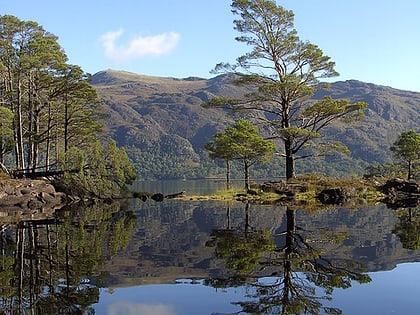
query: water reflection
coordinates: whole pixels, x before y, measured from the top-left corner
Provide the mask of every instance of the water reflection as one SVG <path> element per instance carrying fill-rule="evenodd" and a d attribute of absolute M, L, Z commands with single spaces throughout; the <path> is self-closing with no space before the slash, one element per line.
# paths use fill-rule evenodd
<path fill-rule="evenodd" d="M 393 233 L 397 234 L 400 239 L 402 243 L 404 248 L 414 250 L 420 249 L 420 207 L 416 207 L 418 208 L 397 209 L 397 215 L 400 220 L 395 226 Z"/>
<path fill-rule="evenodd" d="M 361 272 L 363 267 L 351 260 L 346 261 L 323 258 L 323 247 L 316 244 L 322 244 L 331 240 L 323 238 L 315 239 L 307 238 L 305 231 L 296 225 L 296 210 L 286 208 L 286 229 L 278 234 L 284 237 L 280 245 L 275 247 L 270 231 L 250 229 L 249 216 L 250 206 L 248 202 L 245 206 L 245 230 L 236 229 L 214 230 L 212 234 L 213 239 L 207 244 L 215 247 L 216 257 L 226 259 L 228 268 L 233 269 L 246 278 L 242 278 L 244 283 L 253 288 L 247 295 L 248 301 L 234 302 L 242 307 L 243 312 L 250 314 L 341 314 L 341 309 L 323 306 L 322 301 L 331 299 L 334 288 L 349 288 L 353 282 L 366 283 L 371 281 L 369 276 Z M 238 284 L 238 277 L 231 279 L 211 279 L 206 284 L 214 286 Z M 249 283 L 251 277 L 258 279 Z M 322 296 L 319 291 L 323 291 Z"/>
<path fill-rule="evenodd" d="M 69 208 L 56 213 L 56 217 L 45 220 L 23 221 L 13 225 L 3 225 L 0 237 L 0 249 L 2 256 L 0 263 L 0 314 L 94 314 L 91 305 L 99 301 L 99 289 L 97 284 L 92 284 L 89 278 L 111 257 L 127 245 L 129 237 L 135 226 L 136 218 L 131 212 L 121 211 L 119 205 L 93 205 L 88 207 L 78 208 Z"/>
<path fill-rule="evenodd" d="M 310 212 L 283 207 L 233 203 L 167 200 L 161 203 L 134 200 L 127 207 L 116 204 L 67 209 L 57 213 L 55 217 L 47 220 L 21 222 L 15 225 L 3 225 L 0 234 L 0 248 L 2 255 L 0 266 L 0 314 L 134 314 L 141 311 L 167 312 L 171 314 L 247 313 L 292 314 L 339 314 L 342 306 L 334 303 L 338 292 L 357 290 L 371 285 L 371 271 L 390 270 L 400 263 L 420 261 L 419 240 L 419 209 L 388 209 L 384 206 L 368 207 L 355 210 L 337 209 L 319 212 Z"/>

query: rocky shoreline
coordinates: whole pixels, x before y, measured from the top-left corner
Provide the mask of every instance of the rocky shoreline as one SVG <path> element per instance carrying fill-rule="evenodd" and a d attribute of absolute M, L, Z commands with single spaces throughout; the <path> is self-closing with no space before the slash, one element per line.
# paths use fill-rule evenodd
<path fill-rule="evenodd" d="M 70 196 L 63 192 L 57 191 L 53 185 L 46 180 L 39 179 L 35 180 L 31 179 L 12 179 L 9 178 L 0 180 L 0 224 L 30 220 L 39 220 L 53 217 L 54 212 L 63 207 L 80 199 L 76 197 Z M 407 182 L 399 179 L 394 179 L 388 181 L 378 189 L 387 197 L 382 201 L 392 208 L 405 207 L 417 207 L 420 203 L 420 187 L 418 183 Z M 317 197 L 323 204 L 342 204 L 353 196 L 352 192 L 341 187 L 323 190 Z M 289 202 L 293 202 L 293 198 L 295 194 L 303 189 L 300 185 L 296 185 L 283 183 L 266 183 L 262 190 L 275 192 L 284 196 Z M 151 198 L 156 201 L 163 201 L 163 199 L 182 198 L 186 197 L 185 192 L 166 196 L 159 193 L 154 194 Z"/>
<path fill-rule="evenodd" d="M 0 222 L 5 223 L 16 222 L 24 220 L 34 220 L 45 219 L 51 217 L 57 209 L 61 208 L 69 202 L 68 196 L 64 193 L 56 191 L 53 185 L 44 180 L 16 179 L 4 179 L 0 181 Z"/>

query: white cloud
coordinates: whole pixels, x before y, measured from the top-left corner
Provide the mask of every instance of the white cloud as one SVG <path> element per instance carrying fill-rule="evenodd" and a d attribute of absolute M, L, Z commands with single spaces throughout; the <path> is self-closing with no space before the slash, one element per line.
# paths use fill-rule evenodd
<path fill-rule="evenodd" d="M 120 301 L 122 302 L 117 302 L 108 306 L 108 310 L 107 315 L 120 315 L 122 314 L 127 315 L 175 315 L 174 311 L 173 306 L 169 305 L 157 304 L 137 304 L 128 302 L 124 302 Z"/>
<path fill-rule="evenodd" d="M 140 36 L 133 38 L 125 45 L 119 45 L 115 42 L 123 35 L 124 31 L 122 28 L 117 31 L 109 32 L 101 36 L 100 42 L 104 49 L 104 52 L 106 56 L 116 63 L 123 63 L 138 58 L 149 56 L 157 56 L 169 53 L 175 48 L 180 38 L 179 33 L 172 32 L 164 33 L 152 36 Z"/>

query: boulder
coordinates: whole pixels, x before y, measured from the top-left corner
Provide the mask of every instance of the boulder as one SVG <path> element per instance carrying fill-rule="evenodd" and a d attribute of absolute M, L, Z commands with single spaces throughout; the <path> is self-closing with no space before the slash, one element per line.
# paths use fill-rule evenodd
<path fill-rule="evenodd" d="M 53 186 L 46 181 L 42 180 L 36 180 L 22 179 L 18 180 L 14 179 L 4 179 L 0 181 L 0 207 L 4 213 L 10 210 L 10 212 L 14 212 L 20 209 L 24 211 L 29 210 L 45 211 L 47 209 L 52 209 L 61 208 L 66 202 L 66 194 L 56 192 Z"/>
<path fill-rule="evenodd" d="M 392 179 L 387 181 L 381 188 L 384 193 L 387 194 L 403 193 L 406 194 L 420 194 L 420 185 L 414 182 L 406 181 L 401 179 L 395 178 L 397 179 Z"/>
<path fill-rule="evenodd" d="M 160 202 L 164 200 L 164 195 L 161 193 L 156 193 L 152 195 L 151 198 L 151 199 L 155 201 Z"/>
<path fill-rule="evenodd" d="M 381 191 L 386 195 L 385 202 L 389 208 L 397 209 L 398 208 L 414 208 L 420 205 L 420 185 L 417 183 L 396 178 L 389 180 L 381 187 Z"/>
<path fill-rule="evenodd" d="M 285 181 L 281 181 L 277 182 L 264 182 L 260 187 L 262 191 L 267 193 L 268 192 L 276 193 L 280 195 L 293 196 L 297 193 L 300 192 L 304 192 L 308 189 L 304 186 L 299 184 L 290 183 L 286 183 Z"/>

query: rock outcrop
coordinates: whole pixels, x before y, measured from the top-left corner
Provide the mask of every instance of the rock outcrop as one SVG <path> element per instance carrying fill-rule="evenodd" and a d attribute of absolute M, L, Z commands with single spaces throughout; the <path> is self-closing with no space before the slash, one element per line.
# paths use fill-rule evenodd
<path fill-rule="evenodd" d="M 280 195 L 293 196 L 300 192 L 304 192 L 308 189 L 304 186 L 299 184 L 295 184 L 287 183 L 284 181 L 281 181 L 277 182 L 264 182 L 261 186 L 261 191 L 266 192 L 266 193 L 271 192 L 276 193 Z"/>
<path fill-rule="evenodd" d="M 4 223 L 25 220 L 44 219 L 52 215 L 55 211 L 63 206 L 66 202 L 66 195 L 60 192 L 56 192 L 54 187 L 46 181 L 42 180 L 34 180 L 22 179 L 18 180 L 14 179 L 0 179 L 0 222 Z"/>
<path fill-rule="evenodd" d="M 387 195 L 385 202 L 389 208 L 414 208 L 420 205 L 420 186 L 418 183 L 407 181 L 400 179 L 393 179 L 387 181 L 381 188 L 382 192 Z"/>

